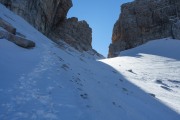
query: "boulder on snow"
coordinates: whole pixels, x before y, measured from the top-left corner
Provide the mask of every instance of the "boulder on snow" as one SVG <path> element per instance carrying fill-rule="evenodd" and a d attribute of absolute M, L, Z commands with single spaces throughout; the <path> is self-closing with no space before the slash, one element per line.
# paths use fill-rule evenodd
<path fill-rule="evenodd" d="M 0 33 L 0 38 L 3 38 L 8 40 L 12 42 L 21 47 L 26 48 L 30 48 L 35 47 L 35 43 L 33 41 L 17 36 L 14 35 L 14 34 L 1 30 Z"/>
<path fill-rule="evenodd" d="M 15 28 L 7 22 L 0 18 L 0 27 L 4 28 L 4 29 L 13 34 L 17 33 L 16 32 L 16 28 Z"/>

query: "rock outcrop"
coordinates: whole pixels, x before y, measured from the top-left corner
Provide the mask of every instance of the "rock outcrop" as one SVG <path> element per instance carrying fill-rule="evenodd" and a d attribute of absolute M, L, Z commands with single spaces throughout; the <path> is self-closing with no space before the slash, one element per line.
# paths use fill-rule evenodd
<path fill-rule="evenodd" d="M 2 3 L 11 10 L 17 14 L 21 16 L 27 21 L 40 31 L 46 35 L 62 21 L 65 19 L 68 11 L 72 6 L 72 4 L 71 0 L 0 0 L 1 4 Z"/>
<path fill-rule="evenodd" d="M 8 23 L 2 19 L 0 17 L 0 27 L 1 27 L 7 31 L 13 34 L 17 33 L 16 32 L 16 28 L 15 28 Z"/>
<path fill-rule="evenodd" d="M 87 51 L 91 49 L 92 49 L 91 42 L 92 44 L 92 30 L 89 26 L 86 21 L 78 21 L 78 19 L 74 17 L 72 18 L 70 18 L 62 22 L 60 26 L 52 32 L 51 32 L 50 36 L 55 42 L 58 41 L 59 38 L 61 38 L 67 43 L 75 48 L 80 51 Z"/>
<path fill-rule="evenodd" d="M 0 18 L 0 39 L 7 39 L 7 40 L 12 42 L 21 47 L 26 48 L 30 48 L 35 47 L 35 42 L 32 41 L 25 38 L 23 38 L 19 36 L 16 35 L 16 27 L 15 29 L 12 25 Z"/>
<path fill-rule="evenodd" d="M 92 41 L 92 31 L 88 24 L 84 21 L 80 21 L 79 22 L 77 18 L 70 18 L 68 19 L 66 18 L 68 11 L 72 6 L 72 1 L 70 0 L 0 0 L 0 2 L 10 9 L 14 12 L 21 16 L 31 24 L 37 29 L 55 42 L 58 43 L 62 40 L 64 41 L 76 49 L 80 51 L 87 51 L 92 49 L 91 43 Z"/>
<path fill-rule="evenodd" d="M 171 37 L 176 39 L 180 39 L 180 20 L 179 22 L 180 16 L 180 0 L 136 0 L 133 2 L 127 3 L 122 5 L 121 8 L 121 13 L 119 18 L 115 24 L 113 30 L 112 40 L 112 44 L 109 47 L 109 52 L 108 57 L 114 57 L 118 55 L 120 51 L 121 51 L 132 48 L 145 43 L 150 40 L 168 37 Z"/>
<path fill-rule="evenodd" d="M 20 37 L 15 35 L 11 33 L 6 31 L 0 30 L 0 39 L 6 39 L 11 42 L 12 42 L 17 45 L 21 47 L 25 48 L 29 49 L 27 48 L 31 48 L 35 47 L 35 42 L 32 41 L 25 38 Z"/>

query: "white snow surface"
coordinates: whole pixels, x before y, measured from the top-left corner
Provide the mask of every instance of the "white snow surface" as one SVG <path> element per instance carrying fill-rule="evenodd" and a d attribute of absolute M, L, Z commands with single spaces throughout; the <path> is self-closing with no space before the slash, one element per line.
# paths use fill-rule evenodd
<path fill-rule="evenodd" d="M 36 43 L 36 47 L 31 49 L 26 49 L 19 47 L 12 43 L 4 39 L 0 39 L 0 120 L 179 120 L 180 118 L 180 74 L 180 41 L 171 39 L 154 41 L 140 47 L 121 53 L 121 57 L 110 59 L 96 60 L 97 56 L 94 56 L 88 52 L 81 53 L 75 50 L 63 42 L 61 46 L 57 45 L 40 33 L 20 17 L 11 12 L 0 4 L 0 17 L 8 22 L 16 28 L 18 33 L 20 33 L 28 39 L 32 40 Z"/>
<path fill-rule="evenodd" d="M 161 102 L 177 112 L 180 113 L 180 41 L 178 40 L 173 40 L 169 38 L 165 38 L 167 39 L 156 40 L 152 41 L 133 49 L 121 52 L 119 57 L 114 58 L 105 60 L 103 60 L 103 62 L 111 66 L 115 69 L 121 74 L 129 81 L 148 93 L 155 95 L 156 98 Z"/>

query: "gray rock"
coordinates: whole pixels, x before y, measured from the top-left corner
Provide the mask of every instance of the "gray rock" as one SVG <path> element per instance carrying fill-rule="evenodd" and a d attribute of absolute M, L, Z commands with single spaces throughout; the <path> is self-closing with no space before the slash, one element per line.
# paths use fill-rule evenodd
<path fill-rule="evenodd" d="M 75 48 L 80 51 L 87 51 L 91 49 L 92 49 L 91 42 L 92 44 L 92 30 L 89 26 L 86 21 L 78 21 L 78 19 L 74 17 L 73 18 L 65 19 L 67 20 L 63 21 L 61 25 L 55 30 L 51 33 L 50 37 L 54 39 L 53 40 L 57 41 L 60 40 L 59 38 L 63 39 L 64 41 Z"/>
<path fill-rule="evenodd" d="M 2 39 L 3 38 L 8 40 L 12 42 L 21 47 L 26 48 L 30 48 L 35 47 L 35 43 L 33 41 L 23 38 L 20 37 L 8 32 L 1 30 L 0 31 L 0 38 Z"/>
<path fill-rule="evenodd" d="M 16 32 L 16 28 L 15 28 L 7 22 L 0 18 L 0 27 L 4 28 L 4 29 L 13 34 L 17 33 Z"/>
<path fill-rule="evenodd" d="M 120 51 L 126 50 L 140 45 L 146 43 L 146 42 L 151 40 L 163 38 L 176 36 L 178 39 L 177 34 L 179 30 L 178 25 L 180 24 L 174 23 L 178 18 L 179 20 L 180 10 L 180 0 L 135 0 L 134 2 L 130 2 L 122 5 L 121 8 L 121 13 L 119 18 L 115 24 L 113 30 L 112 40 L 112 44 L 109 47 L 109 52 L 108 57 L 114 57 L 118 55 Z"/>
<path fill-rule="evenodd" d="M 72 6 L 72 1 L 70 0 L 0 0 L 0 3 L 2 3 L 16 13 L 21 16 L 31 24 L 37 29 L 51 39 L 57 43 L 60 43 L 57 41 L 61 40 L 65 41 L 67 43 L 71 46 L 80 51 L 87 51 L 92 49 L 91 43 L 92 41 L 92 30 L 87 23 L 88 22 L 82 21 L 78 21 L 78 19 L 76 18 L 71 18 L 67 19 L 66 16 L 68 11 Z"/>
<path fill-rule="evenodd" d="M 72 6 L 72 4 L 71 0 L 32 0 L 0 0 L 0 2 L 7 6 L 8 7 L 14 12 L 21 16 L 36 28 L 40 31 L 45 34 L 47 34 L 62 21 L 65 19 L 68 11 Z"/>

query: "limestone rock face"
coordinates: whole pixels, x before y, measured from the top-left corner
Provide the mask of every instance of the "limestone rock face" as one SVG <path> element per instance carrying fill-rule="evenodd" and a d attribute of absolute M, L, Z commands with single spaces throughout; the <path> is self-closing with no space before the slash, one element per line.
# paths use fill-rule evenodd
<path fill-rule="evenodd" d="M 118 55 L 120 51 L 121 51 L 132 48 L 147 42 L 148 41 L 155 39 L 163 38 L 168 37 L 172 37 L 178 39 L 180 38 L 179 34 L 180 30 L 180 25 L 178 21 L 180 16 L 180 0 L 136 0 L 133 2 L 127 3 L 122 5 L 121 8 L 121 13 L 119 18 L 115 24 L 113 30 L 112 40 L 112 44 L 109 47 L 109 52 L 108 57 L 114 57 Z"/>
<path fill-rule="evenodd" d="M 72 6 L 72 1 L 70 0 L 0 0 L 0 3 L 2 3 L 16 13 L 21 16 L 31 24 L 37 29 L 51 39 L 57 43 L 59 43 L 58 41 L 62 40 L 64 41 L 76 49 L 80 51 L 87 51 L 92 49 L 91 43 L 92 41 L 92 31 L 88 24 L 84 21 L 80 21 L 79 22 L 77 18 L 70 18 L 68 19 L 66 18 L 68 11 Z"/>
<path fill-rule="evenodd" d="M 21 16 L 36 28 L 40 31 L 45 34 L 47 34 L 62 21 L 65 19 L 68 11 L 72 6 L 72 1 L 70 0 L 0 0 L 0 2 L 7 6 L 8 7 L 14 12 Z"/>
<path fill-rule="evenodd" d="M 74 17 L 72 18 L 70 18 L 62 22 L 60 26 L 52 32 L 50 36 L 53 40 L 58 41 L 59 38 L 63 39 L 65 42 L 74 47 L 78 50 L 81 51 L 87 51 L 91 49 L 92 49 L 91 42 L 92 44 L 92 30 L 89 26 L 86 21 L 78 21 L 78 19 Z"/>

